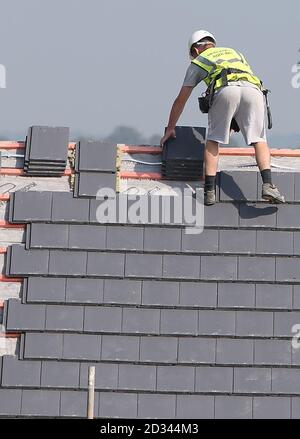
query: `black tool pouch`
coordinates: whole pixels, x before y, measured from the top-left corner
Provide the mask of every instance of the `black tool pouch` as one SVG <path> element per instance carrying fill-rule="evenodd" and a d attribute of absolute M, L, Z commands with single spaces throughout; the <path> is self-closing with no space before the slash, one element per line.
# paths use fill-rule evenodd
<path fill-rule="evenodd" d="M 205 95 L 206 96 L 199 97 L 198 99 L 200 111 L 205 114 L 207 114 L 209 111 L 209 96 Z"/>

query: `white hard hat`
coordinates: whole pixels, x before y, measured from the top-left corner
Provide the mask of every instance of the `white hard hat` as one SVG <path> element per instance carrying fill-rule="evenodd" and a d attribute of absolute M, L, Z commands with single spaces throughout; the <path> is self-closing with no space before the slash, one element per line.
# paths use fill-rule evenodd
<path fill-rule="evenodd" d="M 188 49 L 190 54 L 191 47 L 197 42 L 208 37 L 213 39 L 213 40 L 216 45 L 216 40 L 214 36 L 209 32 L 205 30 L 199 30 L 195 32 L 191 35 L 191 36 L 188 43 Z"/>

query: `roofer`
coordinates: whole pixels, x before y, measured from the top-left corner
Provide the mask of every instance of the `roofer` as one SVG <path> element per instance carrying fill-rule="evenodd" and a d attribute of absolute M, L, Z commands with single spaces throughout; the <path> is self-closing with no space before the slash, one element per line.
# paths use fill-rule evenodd
<path fill-rule="evenodd" d="M 187 70 L 183 85 L 172 107 L 167 128 L 164 136 L 161 140 L 162 147 L 169 138 L 175 137 L 175 129 L 177 122 L 194 87 L 203 80 L 208 87 L 205 96 L 199 99 L 201 111 L 208 114 L 208 132 L 205 150 L 205 180 L 204 199 L 206 205 L 213 205 L 216 201 L 216 178 L 219 156 L 219 143 L 228 144 L 232 130 L 236 131 L 240 129 L 247 144 L 255 147 L 256 159 L 263 181 L 262 198 L 274 203 L 284 203 L 285 199 L 280 193 L 276 186 L 272 184 L 271 163 L 271 156 L 266 137 L 266 126 L 265 119 L 266 114 L 265 95 L 268 91 L 263 89 L 262 82 L 254 73 L 243 55 L 236 50 L 229 48 L 216 47 L 216 39 L 212 34 L 204 30 L 193 32 L 188 45 L 191 63 Z M 269 120 L 269 128 L 271 128 L 271 121 Z"/>

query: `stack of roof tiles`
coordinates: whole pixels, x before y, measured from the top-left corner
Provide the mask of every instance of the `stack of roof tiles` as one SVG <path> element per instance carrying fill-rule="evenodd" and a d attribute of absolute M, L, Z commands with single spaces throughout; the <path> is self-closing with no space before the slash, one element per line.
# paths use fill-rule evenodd
<path fill-rule="evenodd" d="M 0 416 L 86 417 L 87 407 L 88 365 L 96 365 L 96 400 L 95 412 L 97 417 L 144 418 L 300 418 L 300 349 L 292 348 L 293 326 L 300 323 L 300 175 L 295 173 L 275 174 L 274 180 L 286 195 L 289 204 L 277 207 L 259 203 L 261 184 L 257 172 L 221 172 L 218 204 L 205 210 L 205 231 L 198 235 L 187 235 L 184 227 L 123 224 L 99 224 L 95 215 L 101 201 L 90 198 L 74 198 L 71 193 L 33 192 L 16 192 L 11 200 L 10 222 L 27 224 L 26 245 L 12 245 L 9 249 L 6 268 L 7 276 L 24 277 L 22 300 L 9 300 L 5 305 L 4 322 L 7 331 L 22 332 L 19 358 L 4 356 L 0 363 Z"/>
<path fill-rule="evenodd" d="M 28 134 L 26 140 L 24 170 L 27 175 L 36 176 L 48 176 L 58 177 L 63 175 L 67 164 L 69 137 L 69 128 L 65 127 L 56 127 L 34 126 L 29 128 Z"/>
<path fill-rule="evenodd" d="M 117 146 L 110 143 L 97 141 L 80 141 L 77 145 L 76 151 L 75 172 L 76 170 L 75 181 L 75 186 L 74 195 L 77 197 L 96 197 L 98 190 L 102 188 L 115 189 L 116 183 L 116 170 Z"/>
<path fill-rule="evenodd" d="M 172 180 L 184 180 L 188 181 L 199 180 L 203 175 L 204 149 L 206 130 L 205 128 L 195 127 L 176 127 L 176 139 L 172 138 L 167 141 L 163 149 L 162 160 L 162 176 L 167 179 Z"/>

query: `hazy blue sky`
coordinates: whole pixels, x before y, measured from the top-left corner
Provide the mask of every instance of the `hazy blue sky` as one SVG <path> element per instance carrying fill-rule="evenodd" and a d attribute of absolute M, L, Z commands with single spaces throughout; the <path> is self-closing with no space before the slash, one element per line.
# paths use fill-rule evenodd
<path fill-rule="evenodd" d="M 7 89 L 0 89 L 0 133 L 12 138 L 25 136 L 28 126 L 37 124 L 70 126 L 73 135 L 101 136 L 109 134 L 115 126 L 121 124 L 134 126 L 147 136 L 156 133 L 162 133 L 169 114 L 170 107 L 181 86 L 189 61 L 187 51 L 187 40 L 192 32 L 200 28 L 208 29 L 217 36 L 219 45 L 235 47 L 244 53 L 252 66 L 272 91 L 271 98 L 275 128 L 273 132 L 284 135 L 300 133 L 299 122 L 300 90 L 291 87 L 292 65 L 300 61 L 300 30 L 300 2 L 295 0 L 280 2 L 253 0 L 247 3 L 236 0 L 219 1 L 175 0 L 0 0 L 0 64 L 5 65 L 7 72 Z M 198 88 L 194 93 L 180 121 L 182 125 L 202 125 L 207 120 L 199 111 L 197 105 Z"/>

